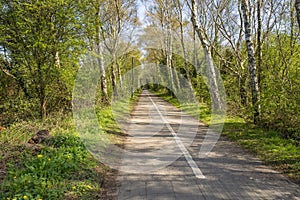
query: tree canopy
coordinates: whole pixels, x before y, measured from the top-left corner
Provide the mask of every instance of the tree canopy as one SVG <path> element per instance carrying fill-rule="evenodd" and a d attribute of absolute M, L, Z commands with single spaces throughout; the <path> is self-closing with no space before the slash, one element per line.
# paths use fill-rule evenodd
<path fill-rule="evenodd" d="M 0 67 L 1 113 L 0 120 L 2 124 L 9 124 L 20 118 L 45 118 L 58 112 L 68 113 L 71 109 L 72 90 L 76 73 L 82 63 L 82 58 L 89 52 L 93 52 L 97 60 L 95 66 L 101 70 L 99 97 L 101 106 L 109 105 L 118 85 L 122 85 L 122 76 L 140 62 L 166 65 L 175 91 L 181 87 L 174 69 L 182 74 L 188 81 L 200 101 L 217 108 L 221 105 L 222 98 L 217 86 L 220 80 L 224 82 L 228 111 L 233 115 L 239 115 L 251 122 L 282 131 L 287 137 L 299 135 L 299 49 L 299 0 L 284 1 L 236 0 L 221 1 L 195 0 L 184 1 L 180 0 L 131 1 L 123 0 L 104 1 L 100 0 L 89 1 L 53 0 L 47 1 L 11 0 L 0 0 Z M 147 48 L 154 42 L 160 42 L 159 49 Z"/>

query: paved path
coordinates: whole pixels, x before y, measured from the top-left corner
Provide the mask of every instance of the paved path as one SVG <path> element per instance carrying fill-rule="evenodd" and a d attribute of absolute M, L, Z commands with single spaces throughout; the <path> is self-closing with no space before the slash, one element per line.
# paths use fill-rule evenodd
<path fill-rule="evenodd" d="M 178 200 L 225 199 L 231 200 L 236 199 L 284 199 L 288 200 L 295 199 L 300 200 L 300 186 L 293 183 L 277 172 L 264 165 L 256 158 L 242 150 L 240 147 L 224 138 L 220 138 L 217 144 L 211 153 L 205 158 L 198 159 L 197 156 L 201 142 L 204 138 L 207 128 L 196 120 L 189 116 L 181 113 L 178 109 L 147 91 L 144 91 L 139 100 L 132 115 L 128 132 L 132 137 L 128 137 L 125 143 L 125 149 L 131 152 L 136 152 L 135 156 L 128 157 L 124 156 L 121 168 L 125 171 L 121 171 L 117 179 L 119 187 L 116 193 L 116 199 L 121 200 L 153 200 L 170 200 L 174 199 Z M 196 125 L 198 129 L 195 139 L 191 138 Z M 187 135 L 183 135 L 182 130 L 191 132 Z M 177 159 L 173 163 L 172 159 Z"/>

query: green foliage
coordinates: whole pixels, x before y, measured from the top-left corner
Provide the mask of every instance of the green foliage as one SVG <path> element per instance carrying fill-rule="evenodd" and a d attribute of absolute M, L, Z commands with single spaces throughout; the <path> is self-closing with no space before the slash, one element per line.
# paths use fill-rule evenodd
<path fill-rule="evenodd" d="M 96 184 L 98 180 L 97 174 L 93 171 L 97 164 L 90 156 L 83 146 L 78 137 L 72 136 L 63 136 L 59 137 L 54 137 L 52 142 L 56 145 L 61 144 L 61 146 L 54 148 L 48 147 L 44 147 L 40 152 L 36 152 L 32 155 L 27 152 L 23 152 L 23 158 L 19 162 L 18 168 L 15 164 L 10 164 L 8 168 L 9 172 L 5 179 L 1 189 L 4 192 L 2 198 L 16 198 L 18 199 L 27 196 L 31 199 L 58 199 L 63 197 L 66 192 L 71 191 L 71 187 L 76 187 L 78 182 L 80 182 L 81 187 L 85 186 L 87 190 L 75 191 L 78 193 L 83 192 L 82 196 L 92 192 L 100 186 Z M 60 142 L 63 137 L 64 139 L 64 143 Z"/>
<path fill-rule="evenodd" d="M 27 119 L 34 119 L 39 118 L 39 110 L 37 107 L 38 103 L 38 99 L 30 99 L 22 98 L 21 96 L 17 96 L 17 97 L 13 95 L 12 97 L 8 99 L 0 105 L 0 122 L 2 126 L 6 126 L 13 123 Z"/>
<path fill-rule="evenodd" d="M 97 115 L 100 125 L 101 129 L 107 134 L 111 142 L 115 144 L 121 144 L 122 142 L 122 135 L 124 138 L 125 134 L 124 133 L 116 122 L 115 119 L 123 120 L 127 120 L 127 116 L 132 110 L 137 100 L 139 95 L 142 91 L 141 89 L 137 89 L 134 93 L 133 96 L 128 99 L 122 100 L 117 101 L 113 106 L 107 107 L 101 107 L 101 103 L 98 107 L 97 105 L 96 111 Z"/>
<path fill-rule="evenodd" d="M 299 56 L 300 52 L 300 47 L 296 40 L 287 35 L 280 34 L 271 36 L 263 49 L 264 58 L 261 82 L 262 108 L 262 123 L 267 127 L 271 129 L 275 129 L 281 132 L 284 138 L 296 138 L 300 136 L 300 106 L 299 102 L 300 96 L 300 87 L 299 89 L 300 82 L 299 78 L 300 70 L 299 66 L 300 58 Z"/>
<path fill-rule="evenodd" d="M 28 2 L 29 1 L 11 1 L 1 0 L 2 8 L 0 12 L 0 25 L 1 69 L 12 77 L 19 88 L 23 92 L 26 99 L 30 99 L 34 98 L 40 100 L 37 106 L 42 117 L 46 116 L 47 109 L 51 112 L 62 108 L 69 107 L 71 96 L 72 84 L 77 68 L 78 56 L 81 51 L 82 45 L 82 38 L 80 38 L 80 31 L 78 11 L 76 7 L 76 1 L 61 1 L 57 0 Z"/>
<path fill-rule="evenodd" d="M 280 32 L 271 32 L 265 39 L 262 46 L 262 58 L 261 65 L 257 66 L 260 79 L 260 87 L 261 97 L 260 101 L 261 107 L 260 126 L 270 130 L 275 130 L 281 133 L 282 138 L 293 139 L 299 138 L 300 132 L 300 116 L 299 97 L 300 99 L 299 80 L 300 69 L 298 63 L 300 62 L 299 58 L 300 50 L 299 42 L 296 36 L 284 33 Z M 247 54 L 244 41 L 239 51 L 238 51 L 240 58 L 233 52 L 238 50 L 227 47 L 219 47 L 219 49 L 222 59 L 216 56 L 215 61 L 219 66 L 226 91 L 228 112 L 231 116 L 239 116 L 251 124 L 252 103 L 251 105 L 251 93 L 249 81 L 249 75 L 246 56 Z"/>
<path fill-rule="evenodd" d="M 159 88 L 150 88 L 151 92 L 155 93 L 158 96 L 162 98 L 178 108 L 191 115 L 197 118 L 203 122 L 207 124 L 209 124 L 211 119 L 211 112 L 210 108 L 207 104 L 203 103 L 198 103 L 198 105 L 193 104 L 189 102 L 182 104 L 181 104 L 175 96 L 176 95 L 170 95 L 170 91 L 168 89 L 161 87 Z"/>
<path fill-rule="evenodd" d="M 0 156 L 1 160 L 0 164 L 3 170 L 7 171 L 3 181 L 0 179 L 1 184 L 0 191 L 0 199 L 34 199 L 63 199 L 67 198 L 76 199 L 95 199 L 100 195 L 102 185 L 105 180 L 108 168 L 101 165 L 96 161 L 86 149 L 82 142 L 75 132 L 75 128 L 71 122 L 71 118 L 65 116 L 65 119 L 53 119 L 42 122 L 18 123 L 1 132 L 0 143 L 1 141 Z M 52 137 L 46 140 L 43 144 L 33 145 L 24 143 L 31 137 L 35 130 L 39 130 L 42 126 L 50 130 Z"/>
<path fill-rule="evenodd" d="M 239 118 L 233 118 L 231 119 L 227 119 L 224 127 L 223 134 L 235 141 L 244 147 L 257 155 L 261 160 L 286 174 L 297 181 L 300 181 L 300 176 L 299 172 L 300 168 L 300 148 L 299 141 L 292 139 L 283 139 L 280 132 L 272 131 L 267 131 L 261 128 L 256 127 L 249 125 Z"/>

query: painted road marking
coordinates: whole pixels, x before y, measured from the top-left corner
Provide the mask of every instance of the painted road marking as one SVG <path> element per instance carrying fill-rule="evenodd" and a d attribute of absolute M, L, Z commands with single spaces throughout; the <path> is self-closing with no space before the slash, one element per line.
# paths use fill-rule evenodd
<path fill-rule="evenodd" d="M 166 125 L 168 129 L 169 129 L 173 136 L 176 142 L 183 154 L 188 163 L 192 170 L 195 176 L 200 179 L 204 179 L 205 177 L 199 168 L 186 148 L 183 143 L 174 130 L 170 125 L 169 123 L 166 119 L 162 114 L 157 106 L 150 96 L 147 93 L 148 98 L 149 98 L 159 114 L 161 118 Z"/>

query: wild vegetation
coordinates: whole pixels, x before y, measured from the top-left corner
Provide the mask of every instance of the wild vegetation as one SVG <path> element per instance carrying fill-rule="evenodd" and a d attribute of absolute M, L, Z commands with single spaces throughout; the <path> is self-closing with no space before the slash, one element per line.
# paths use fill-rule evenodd
<path fill-rule="evenodd" d="M 187 0 L 113 0 L 109 1 L 99 0 L 0 0 L 0 178 L 1 186 L 0 198 L 15 199 L 87 199 L 104 198 L 103 188 L 110 169 L 97 161 L 83 146 L 72 120 L 72 95 L 77 73 L 87 62 L 92 54 L 91 64 L 99 73 L 96 106 L 100 126 L 114 143 L 121 143 L 120 129 L 114 119 L 111 104 L 118 93 L 132 89 L 135 82 L 139 86 L 146 84 L 154 90 L 163 91 L 171 98 L 176 91 L 190 87 L 201 105 L 200 119 L 209 124 L 210 109 L 217 110 L 226 108 L 228 118 L 225 123 L 224 134 L 258 154 L 263 160 L 275 166 L 299 180 L 300 174 L 300 78 L 300 35 L 300 4 L 298 0 L 269 1 L 253 0 Z M 166 67 L 166 71 L 152 71 L 147 73 L 155 74 L 155 79 L 138 80 L 133 68 L 142 64 L 146 69 L 148 63 Z M 28 140 L 41 129 L 48 129 L 52 139 L 38 144 L 29 144 Z M 160 89 L 164 81 L 162 74 L 168 76 L 170 81 L 170 90 Z M 185 78 L 188 84 L 181 84 L 179 74 Z M 125 80 L 127 73 L 130 81 Z"/>

